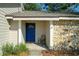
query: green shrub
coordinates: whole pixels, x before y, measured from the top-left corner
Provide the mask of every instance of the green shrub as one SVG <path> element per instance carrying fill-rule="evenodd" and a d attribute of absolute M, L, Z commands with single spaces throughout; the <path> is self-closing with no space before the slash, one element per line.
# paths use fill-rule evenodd
<path fill-rule="evenodd" d="M 20 51 L 22 51 L 22 52 L 27 50 L 29 49 L 27 49 L 25 44 L 20 44 L 19 47 Z"/>
<path fill-rule="evenodd" d="M 19 53 L 28 51 L 28 50 L 25 44 L 21 44 L 13 46 L 15 45 L 8 43 L 6 43 L 6 44 L 2 46 L 2 51 L 4 56 L 15 55 L 19 55 Z"/>
<path fill-rule="evenodd" d="M 8 55 L 13 54 L 13 50 L 14 50 L 13 44 L 7 43 L 6 44 L 2 46 L 2 49 L 3 55 Z"/>
<path fill-rule="evenodd" d="M 19 51 L 20 53 L 19 45 L 15 45 L 14 48 L 14 54 L 17 55 L 18 55 Z"/>
<path fill-rule="evenodd" d="M 15 45 L 14 50 L 15 53 L 13 53 L 17 55 L 21 52 L 25 52 L 28 51 L 28 50 L 25 44 L 21 43 L 23 44 L 17 45 Z"/>

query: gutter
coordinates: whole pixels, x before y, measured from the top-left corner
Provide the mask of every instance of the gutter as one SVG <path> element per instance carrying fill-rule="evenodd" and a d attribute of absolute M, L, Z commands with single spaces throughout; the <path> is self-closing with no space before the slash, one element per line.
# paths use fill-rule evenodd
<path fill-rule="evenodd" d="M 79 17 L 65 17 L 59 16 L 61 17 L 57 17 L 51 16 L 53 17 L 49 16 L 18 16 L 6 15 L 6 17 L 5 15 L 6 19 L 10 19 L 17 20 L 79 20 Z"/>

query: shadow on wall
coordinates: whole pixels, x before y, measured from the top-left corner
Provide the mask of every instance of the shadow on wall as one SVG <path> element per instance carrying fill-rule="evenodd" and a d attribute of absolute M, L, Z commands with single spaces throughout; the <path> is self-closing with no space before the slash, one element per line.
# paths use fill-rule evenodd
<path fill-rule="evenodd" d="M 9 27 L 10 25 L 9 30 L 15 31 L 13 30 L 18 30 L 18 21 L 14 21 L 10 19 L 8 19 Z"/>
<path fill-rule="evenodd" d="M 18 21 L 14 21 L 11 19 L 8 20 L 9 26 L 9 42 L 15 44 L 19 43 L 18 42 Z"/>

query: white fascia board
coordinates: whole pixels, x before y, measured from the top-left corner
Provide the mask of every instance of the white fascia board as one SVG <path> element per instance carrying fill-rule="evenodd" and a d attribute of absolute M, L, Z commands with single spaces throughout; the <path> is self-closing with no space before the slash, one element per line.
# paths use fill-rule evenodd
<path fill-rule="evenodd" d="M 59 17 L 59 20 L 79 20 L 79 17 Z"/>
<path fill-rule="evenodd" d="M 64 17 L 52 18 L 16 18 L 10 17 L 6 17 L 6 19 L 10 19 L 17 20 L 48 20 L 46 21 L 51 20 L 57 20 L 55 21 L 64 20 L 79 20 L 79 17 Z"/>
<path fill-rule="evenodd" d="M 59 20 L 59 18 L 13 18 L 13 20 Z"/>
<path fill-rule="evenodd" d="M 6 19 L 13 19 L 13 17 L 8 17 L 7 15 Z"/>

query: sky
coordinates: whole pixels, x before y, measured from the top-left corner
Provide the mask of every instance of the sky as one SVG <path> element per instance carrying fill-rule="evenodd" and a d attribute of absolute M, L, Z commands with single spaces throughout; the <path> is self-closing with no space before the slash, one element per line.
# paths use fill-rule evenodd
<path fill-rule="evenodd" d="M 76 5 L 73 5 L 68 9 L 72 12 L 76 12 L 74 13 L 79 12 L 79 4 L 74 4 Z"/>
<path fill-rule="evenodd" d="M 75 12 L 79 12 L 79 4 L 75 4 L 71 6 L 66 10 L 68 11 L 73 12 L 77 13 Z M 37 5 L 41 8 L 42 11 L 48 11 L 48 4 L 44 3 L 42 3 L 40 4 Z"/>
<path fill-rule="evenodd" d="M 47 11 L 48 9 L 48 4 L 44 3 L 41 3 L 37 4 L 39 8 L 43 11 Z"/>

